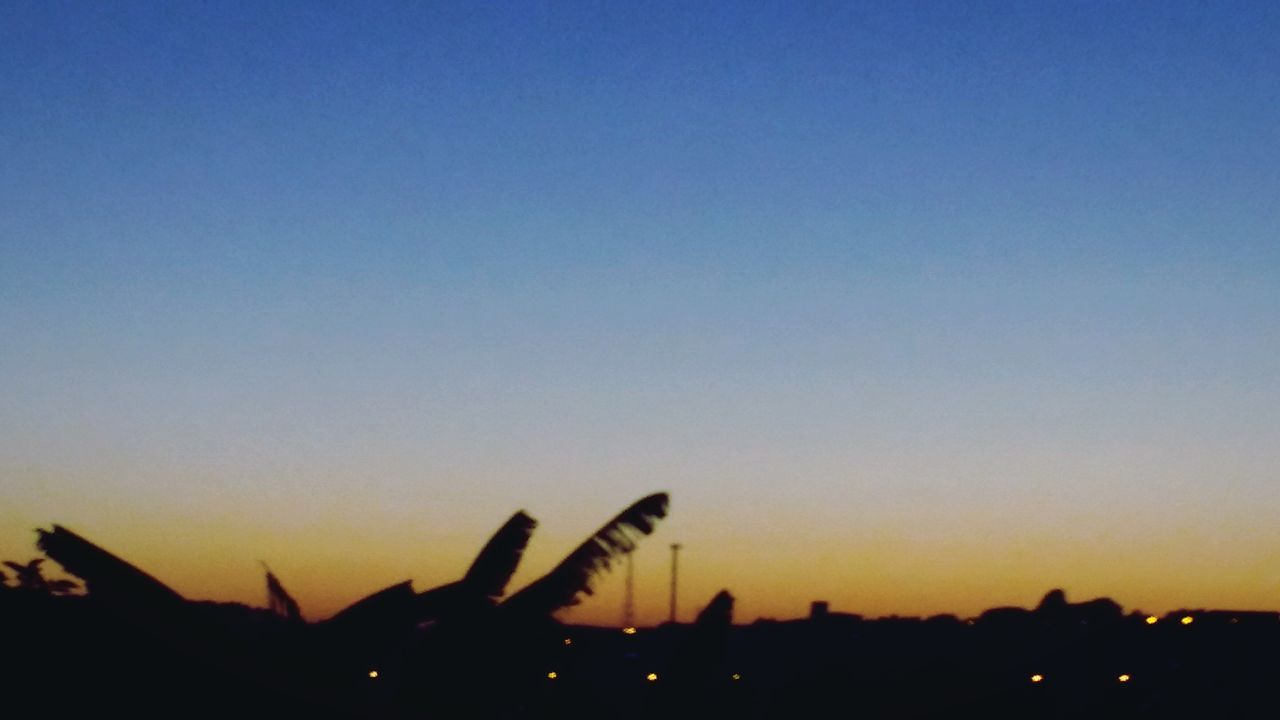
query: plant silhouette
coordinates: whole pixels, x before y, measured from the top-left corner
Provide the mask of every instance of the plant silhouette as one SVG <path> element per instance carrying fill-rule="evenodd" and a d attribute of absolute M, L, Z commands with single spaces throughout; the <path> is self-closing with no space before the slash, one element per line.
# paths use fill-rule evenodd
<path fill-rule="evenodd" d="M 417 593 L 407 579 L 364 597 L 325 620 L 307 623 L 296 600 L 264 562 L 267 608 L 191 600 L 153 576 L 61 525 L 38 531 L 37 547 L 84 583 L 92 612 L 109 612 L 114 624 L 95 626 L 94 632 L 104 634 L 100 647 L 130 648 L 129 653 L 167 658 L 164 691 L 149 690 L 158 705 L 191 695 L 214 698 L 230 714 L 245 701 L 315 715 L 384 715 L 392 708 L 414 708 L 479 715 L 504 714 L 520 693 L 492 692 L 493 687 L 518 689 L 545 657 L 534 645 L 561 633 L 552 614 L 581 600 L 620 555 L 632 551 L 667 513 L 668 496 L 659 492 L 633 503 L 595 532 L 550 571 L 508 598 L 506 592 L 538 523 L 524 511 L 517 511 L 494 533 L 459 580 Z M 17 574 L 17 587 L 62 594 L 75 583 L 45 579 L 41 572 L 42 557 L 25 564 L 7 563 Z M 101 671 L 96 681 L 114 692 L 136 685 L 134 678 Z M 80 613 L 78 606 L 49 612 Z"/>
<path fill-rule="evenodd" d="M 75 591 L 78 586 L 74 581 L 67 579 L 49 579 L 44 577 L 41 565 L 45 562 L 45 558 L 35 558 L 24 564 L 8 561 L 3 563 L 15 571 L 18 590 L 56 595 L 68 594 Z M 7 584 L 0 581 L 0 585 Z"/>

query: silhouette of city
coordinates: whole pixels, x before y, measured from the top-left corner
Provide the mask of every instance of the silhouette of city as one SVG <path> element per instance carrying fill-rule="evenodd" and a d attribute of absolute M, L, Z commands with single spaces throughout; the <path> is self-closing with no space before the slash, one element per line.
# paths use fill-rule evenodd
<path fill-rule="evenodd" d="M 634 628 L 569 625 L 555 619 L 555 612 L 577 603 L 667 515 L 668 496 L 657 492 L 627 507 L 541 578 L 511 593 L 507 588 L 538 522 L 521 510 L 503 524 L 459 581 L 418 593 L 408 581 L 374 592 L 325 620 L 309 623 L 279 578 L 264 565 L 268 607 L 187 599 L 144 571 L 63 526 L 37 531 L 41 558 L 7 562 L 0 597 L 9 686 L 40 702 L 55 716 L 97 715 L 107 711 L 133 716 L 394 718 L 398 717 L 559 718 L 616 717 L 814 717 L 832 715 L 867 718 L 1017 717 L 1239 717 L 1272 706 L 1280 613 L 1186 608 L 1157 617 L 1129 611 L 1107 597 L 1073 603 L 1061 589 L 1050 590 L 1035 608 L 998 607 L 968 619 L 954 616 L 865 618 L 814 600 L 808 618 L 734 625 L 734 596 L 726 589 L 708 600 L 693 622 Z M 45 577 L 45 558 L 51 559 L 79 581 Z"/>

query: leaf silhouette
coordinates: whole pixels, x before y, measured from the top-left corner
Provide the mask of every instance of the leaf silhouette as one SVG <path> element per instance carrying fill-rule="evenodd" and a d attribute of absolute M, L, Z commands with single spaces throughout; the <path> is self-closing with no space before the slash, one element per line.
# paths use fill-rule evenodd
<path fill-rule="evenodd" d="M 721 590 L 704 609 L 700 612 L 695 621 L 695 626 L 703 628 L 727 628 L 732 625 L 733 610 L 735 598 L 726 590 Z"/>
<path fill-rule="evenodd" d="M 655 493 L 639 500 L 607 523 L 562 561 L 556 568 L 516 593 L 501 605 L 506 611 L 527 616 L 545 616 L 561 608 L 577 604 L 583 594 L 593 594 L 592 584 L 598 576 L 609 570 L 614 559 L 634 550 L 638 539 L 652 532 L 658 520 L 666 516 L 669 499 L 666 493 Z"/>
<path fill-rule="evenodd" d="M 278 615 L 292 622 L 299 622 L 303 620 L 298 603 L 286 590 L 269 568 L 263 563 L 266 574 L 266 580 L 270 609 Z"/>
<path fill-rule="evenodd" d="M 84 581 L 86 589 L 93 595 L 126 602 L 155 602 L 170 603 L 183 600 L 182 596 L 150 575 L 67 529 L 55 524 L 52 531 L 38 530 L 38 547 L 70 573 Z"/>
<path fill-rule="evenodd" d="M 70 593 L 79 586 L 74 581 L 67 579 L 54 579 L 47 582 L 48 591 L 56 595 Z"/>
<path fill-rule="evenodd" d="M 518 511 L 495 533 L 476 558 L 462 581 L 465 586 L 495 601 L 502 596 L 523 555 L 537 522 L 523 511 Z"/>
<path fill-rule="evenodd" d="M 519 563 L 537 522 L 524 512 L 519 510 L 490 539 L 482 549 L 464 577 L 460 580 L 412 595 L 410 582 L 401 583 L 364 598 L 336 614 L 330 621 L 333 625 L 351 627 L 376 621 L 380 625 L 401 626 L 470 613 L 491 606 L 504 594 L 506 586 Z"/>
<path fill-rule="evenodd" d="M 327 623 L 333 625 L 350 625 L 357 626 L 372 622 L 383 624 L 390 618 L 404 617 L 410 614 L 410 610 L 414 605 L 415 594 L 410 580 L 406 580 L 378 591 L 351 604 L 330 618 Z"/>
<path fill-rule="evenodd" d="M 45 558 L 35 558 L 25 564 L 5 560 L 4 564 L 14 570 L 19 588 L 27 590 L 38 590 L 42 591 L 48 589 L 47 582 L 43 576 L 41 566 Z"/>

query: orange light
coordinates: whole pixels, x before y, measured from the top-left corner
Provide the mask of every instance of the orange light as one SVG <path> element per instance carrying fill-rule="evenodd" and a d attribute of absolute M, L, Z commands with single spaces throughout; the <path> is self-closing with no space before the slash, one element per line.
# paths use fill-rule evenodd
<path fill-rule="evenodd" d="M 372 679 L 375 679 L 379 677 L 379 672 L 376 670 L 370 670 L 368 673 L 368 677 Z"/>
<path fill-rule="evenodd" d="M 1030 681 L 1033 683 L 1039 683 L 1044 680 L 1044 676 L 1040 674 L 1034 674 L 1030 676 Z"/>
<path fill-rule="evenodd" d="M 649 682 L 653 682 L 658 680 L 658 675 L 655 673 L 650 673 L 645 677 Z"/>
<path fill-rule="evenodd" d="M 1151 625 L 1155 625 L 1158 621 L 1158 617 L 1154 616 L 1148 616 L 1145 620 L 1146 624 Z"/>
<path fill-rule="evenodd" d="M 572 645 L 572 639 L 570 638 L 564 638 L 563 643 L 566 647 Z"/>
<path fill-rule="evenodd" d="M 552 671 L 547 673 L 547 678 L 551 680 L 553 680 L 557 679 L 558 675 L 558 673 L 554 671 Z"/>
<path fill-rule="evenodd" d="M 626 627 L 621 631 L 625 634 L 629 635 L 633 635 L 637 633 L 637 629 L 634 627 Z"/>
<path fill-rule="evenodd" d="M 1131 676 L 1127 674 L 1122 674 L 1118 676 L 1118 681 L 1122 683 L 1126 683 L 1131 680 Z"/>
<path fill-rule="evenodd" d="M 1180 621 L 1182 625 L 1189 625 L 1194 622 L 1194 618 L 1189 615 L 1183 617 Z"/>

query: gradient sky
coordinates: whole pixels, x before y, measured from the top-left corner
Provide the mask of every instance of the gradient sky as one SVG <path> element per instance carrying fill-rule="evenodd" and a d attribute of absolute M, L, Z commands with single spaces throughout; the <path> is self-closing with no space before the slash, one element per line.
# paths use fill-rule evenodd
<path fill-rule="evenodd" d="M 268 562 L 314 619 L 405 577 L 423 588 L 459 577 L 489 534 L 520 507 L 542 521 L 515 584 L 529 582 L 629 502 L 658 489 L 672 493 L 671 516 L 636 555 L 640 620 L 665 619 L 668 543 L 682 541 L 682 618 L 725 586 L 738 597 L 738 620 L 803 615 L 814 598 L 863 614 L 974 613 L 991 605 L 1032 603 L 1053 586 L 1152 612 L 1199 606 L 1280 609 L 1280 11 L 1276 3 L 516 3 L 512 4 L 78 3 L 0 3 L 0 557 L 32 557 L 33 527 L 65 523 L 195 598 L 265 602 L 259 558 Z M 568 621 L 617 622 L 623 578 L 615 572 Z"/>

